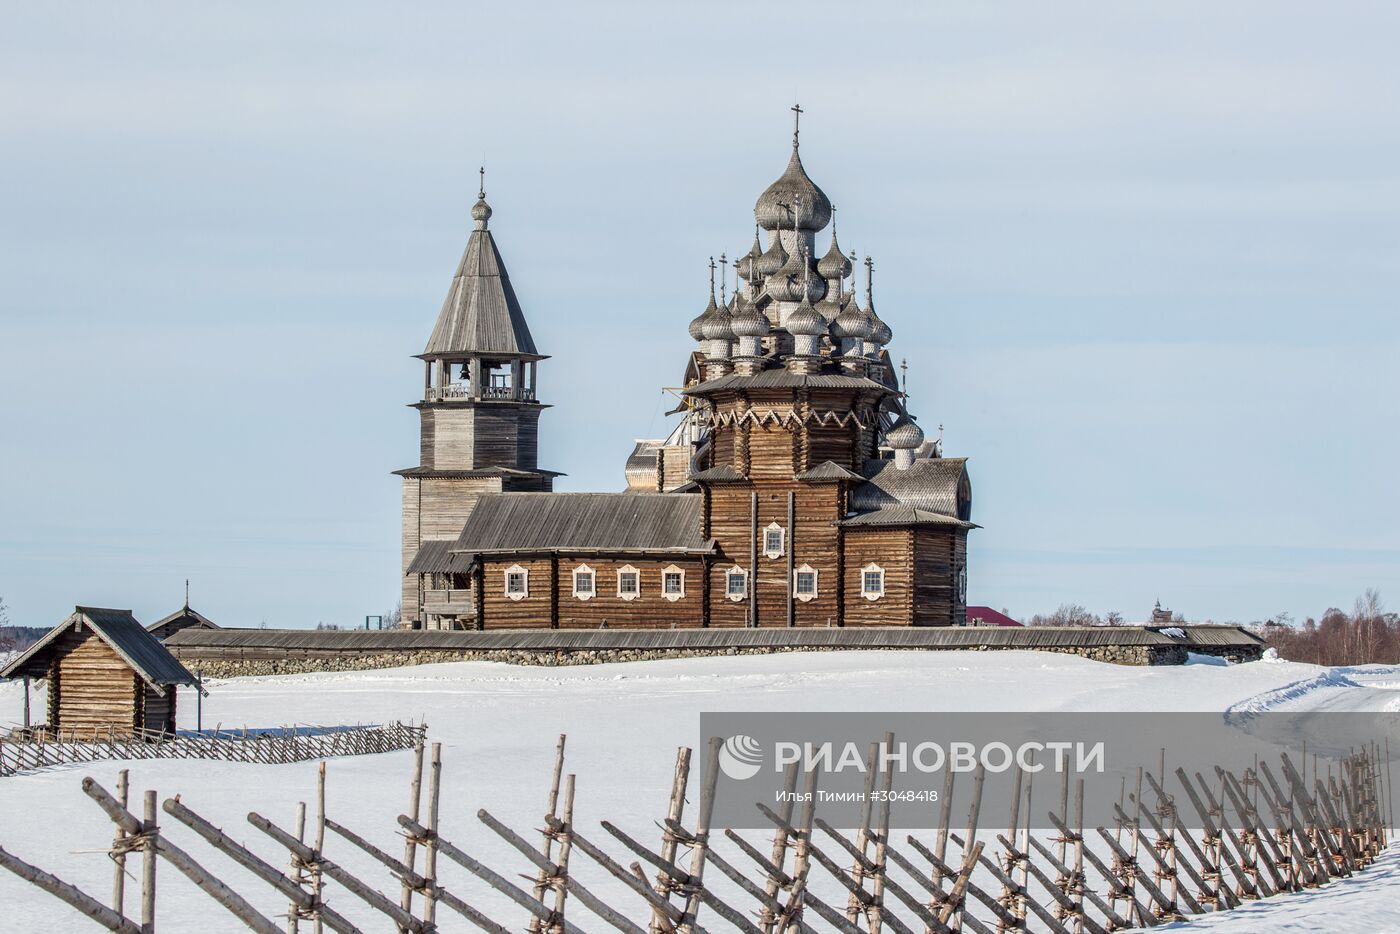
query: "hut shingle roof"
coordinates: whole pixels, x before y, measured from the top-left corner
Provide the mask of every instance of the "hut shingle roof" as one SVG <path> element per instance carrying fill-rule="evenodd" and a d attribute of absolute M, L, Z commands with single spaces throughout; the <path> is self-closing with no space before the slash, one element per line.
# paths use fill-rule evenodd
<path fill-rule="evenodd" d="M 0 678 L 28 677 L 42 677 L 47 673 L 48 661 L 53 645 L 62 634 L 74 626 L 87 625 L 148 683 L 157 687 L 175 684 L 196 685 L 198 680 L 165 647 L 162 643 L 140 625 L 129 610 L 86 607 L 78 606 L 71 615 L 0 672 Z"/>

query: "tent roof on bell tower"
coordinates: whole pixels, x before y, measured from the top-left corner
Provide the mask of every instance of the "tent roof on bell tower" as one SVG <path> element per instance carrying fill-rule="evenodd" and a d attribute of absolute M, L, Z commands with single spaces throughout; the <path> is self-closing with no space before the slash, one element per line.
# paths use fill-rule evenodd
<path fill-rule="evenodd" d="M 494 354 L 535 358 L 539 355 L 501 257 L 487 224 L 492 212 L 485 202 L 484 187 L 472 212 L 474 227 L 431 336 L 423 353 L 423 357 Z"/>

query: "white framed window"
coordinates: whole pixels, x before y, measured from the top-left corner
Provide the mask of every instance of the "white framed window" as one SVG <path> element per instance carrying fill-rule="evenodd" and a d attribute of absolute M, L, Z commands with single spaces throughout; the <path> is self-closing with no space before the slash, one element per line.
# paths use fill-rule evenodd
<path fill-rule="evenodd" d="M 885 570 L 877 564 L 872 563 L 863 567 L 861 575 L 861 594 L 865 599 L 874 601 L 879 599 L 884 595 L 885 587 Z"/>
<path fill-rule="evenodd" d="M 685 578 L 684 571 L 673 564 L 662 571 L 662 597 L 671 602 L 677 601 L 685 596 Z"/>
<path fill-rule="evenodd" d="M 507 569 L 504 574 L 504 595 L 509 599 L 517 601 L 528 597 L 528 577 L 529 573 L 527 569 L 517 564 Z"/>
<path fill-rule="evenodd" d="M 805 564 L 794 570 L 793 590 L 794 596 L 799 602 L 808 602 L 816 598 L 818 587 L 818 571 L 809 565 Z"/>
<path fill-rule="evenodd" d="M 967 596 L 967 571 L 966 564 L 964 563 L 958 567 L 957 582 L 957 598 L 960 603 L 966 604 Z"/>
<path fill-rule="evenodd" d="M 728 599 L 736 602 L 744 600 L 747 596 L 748 584 L 748 574 L 743 568 L 736 566 L 728 570 L 725 577 L 726 583 L 725 592 Z"/>
<path fill-rule="evenodd" d="M 783 556 L 785 552 L 785 529 L 776 523 L 772 523 L 763 529 L 762 549 L 765 556 L 770 559 L 775 559 Z"/>
<path fill-rule="evenodd" d="M 573 597 L 582 600 L 588 600 L 596 595 L 596 575 L 593 569 L 587 565 L 580 565 L 573 570 Z"/>
<path fill-rule="evenodd" d="M 617 588 L 618 598 L 628 601 L 635 600 L 640 596 L 640 572 L 634 567 L 628 565 L 619 569 L 618 573 Z"/>

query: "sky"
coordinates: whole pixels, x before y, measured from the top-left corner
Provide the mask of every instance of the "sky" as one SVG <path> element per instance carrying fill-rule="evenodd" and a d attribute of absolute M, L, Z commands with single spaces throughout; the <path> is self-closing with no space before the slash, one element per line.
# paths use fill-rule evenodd
<path fill-rule="evenodd" d="M 974 492 L 969 599 L 1025 617 L 1070 602 L 1141 621 L 1156 599 L 1196 621 L 1316 616 L 1374 586 L 1400 606 L 1400 371 L 1400 59 L 1394 53 L 1400 10 L 1385 2 L 968 3 L 915 4 L 0 4 L 0 591 L 15 625 L 52 626 L 77 604 L 129 607 L 149 622 L 179 607 L 189 578 L 194 606 L 225 626 L 359 625 L 397 603 L 400 482 L 390 471 L 416 464 L 421 352 L 469 232 L 479 164 L 486 164 L 492 228 L 541 351 L 541 465 L 565 472 L 559 490 L 619 490 L 633 439 L 661 436 L 690 343 L 685 328 L 707 300 L 708 256 L 748 249 L 754 200 L 787 163 L 793 101 L 803 105 L 802 153 L 807 170 L 838 207 L 842 246 L 875 257 L 877 303 L 909 368 L 910 407 L 951 456 L 968 456 Z"/>

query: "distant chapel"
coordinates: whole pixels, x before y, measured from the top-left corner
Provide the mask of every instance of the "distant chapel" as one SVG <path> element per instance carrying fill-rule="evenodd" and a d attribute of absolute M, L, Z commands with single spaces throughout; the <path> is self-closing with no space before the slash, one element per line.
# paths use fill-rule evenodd
<path fill-rule="evenodd" d="M 484 185 L 471 212 L 475 227 L 421 359 L 424 363 L 419 465 L 403 471 L 403 626 L 430 629 L 770 627 L 966 625 L 967 534 L 973 525 L 966 459 L 944 457 L 911 416 L 888 350 L 893 331 L 875 312 L 869 257 L 863 307 L 855 293 L 856 257 L 844 255 L 837 242 L 831 202 L 803 170 L 796 131 L 788 167 L 755 203 L 756 222 L 767 234 L 738 259 L 734 295 L 715 295 L 713 265 L 708 305 L 688 326 L 697 348 L 686 359 L 681 425 L 665 440 L 639 442 L 626 465 L 627 491 L 616 493 L 553 493 L 554 472 L 539 467 L 536 367 L 542 361 L 490 230 Z M 818 257 L 815 236 L 832 223 L 829 247 Z"/>

